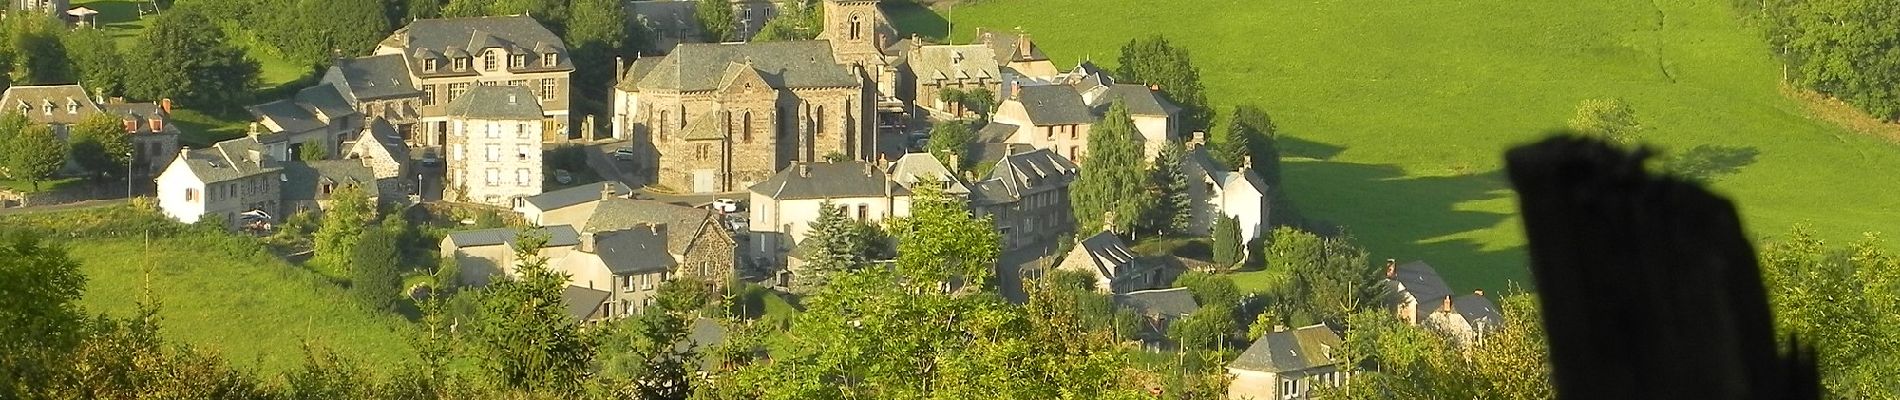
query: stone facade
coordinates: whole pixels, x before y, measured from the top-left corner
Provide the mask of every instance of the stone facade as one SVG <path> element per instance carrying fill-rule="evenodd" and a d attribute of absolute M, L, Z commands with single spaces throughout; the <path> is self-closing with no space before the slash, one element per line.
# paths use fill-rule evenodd
<path fill-rule="evenodd" d="M 541 194 L 543 181 L 542 119 L 534 97 L 527 89 L 518 87 L 482 87 L 466 95 L 449 115 L 450 134 L 448 136 L 447 187 L 456 199 L 505 207 L 513 205 L 515 198 Z"/>
<path fill-rule="evenodd" d="M 374 55 L 399 55 L 405 58 L 404 66 L 422 94 L 415 102 L 417 127 L 412 142 L 424 146 L 437 146 L 447 143 L 452 130 L 447 106 L 476 86 L 519 86 L 529 89 L 541 101 L 543 116 L 537 137 L 548 143 L 569 142 L 576 131 L 569 129 L 570 79 L 575 67 L 562 40 L 528 16 L 500 17 L 452 18 L 419 20 L 397 31 L 380 43 Z"/>

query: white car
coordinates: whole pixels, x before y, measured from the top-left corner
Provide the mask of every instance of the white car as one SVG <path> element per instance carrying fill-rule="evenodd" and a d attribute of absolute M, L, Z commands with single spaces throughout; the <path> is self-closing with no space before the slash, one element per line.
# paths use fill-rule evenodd
<path fill-rule="evenodd" d="M 716 199 L 711 203 L 711 207 L 714 209 L 724 213 L 731 213 L 739 211 L 740 207 L 737 201 L 732 199 Z"/>
<path fill-rule="evenodd" d="M 612 152 L 612 156 L 617 160 L 624 161 L 629 161 L 634 160 L 636 156 L 633 147 L 621 147 L 616 149 Z"/>

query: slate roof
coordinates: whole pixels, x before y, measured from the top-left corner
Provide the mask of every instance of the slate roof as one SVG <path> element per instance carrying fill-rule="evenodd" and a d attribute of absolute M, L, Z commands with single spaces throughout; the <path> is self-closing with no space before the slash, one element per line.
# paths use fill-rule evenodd
<path fill-rule="evenodd" d="M 404 56 L 399 54 L 385 54 L 363 57 L 338 59 L 331 69 L 339 73 L 346 83 L 345 89 L 358 101 L 365 101 L 392 98 L 418 96 L 422 95 L 411 78 Z"/>
<path fill-rule="evenodd" d="M 1499 307 L 1492 301 L 1483 295 L 1475 294 L 1461 295 L 1453 298 L 1453 309 L 1462 315 L 1466 321 L 1475 329 L 1481 325 L 1493 329 L 1502 325 L 1504 321 Z"/>
<path fill-rule="evenodd" d="M 910 190 L 890 180 L 882 168 L 877 168 L 864 161 L 846 161 L 842 162 L 796 162 L 761 182 L 752 185 L 752 192 L 777 200 L 820 199 L 847 197 L 883 197 L 887 188 L 892 196 L 910 196 Z"/>
<path fill-rule="evenodd" d="M 294 99 L 283 99 L 245 107 L 259 121 L 266 121 L 276 126 L 272 133 L 287 132 L 305 132 L 323 128 L 327 125 L 307 109 L 297 104 Z"/>
<path fill-rule="evenodd" d="M 717 89 L 728 65 L 732 63 L 750 64 L 773 88 L 849 87 L 859 85 L 857 77 L 834 59 L 829 42 L 824 40 L 780 41 L 735 43 L 682 44 L 656 63 L 652 69 L 635 80 L 639 89 L 693 91 Z"/>
<path fill-rule="evenodd" d="M 293 97 L 298 105 L 312 111 L 321 112 L 323 116 L 333 120 L 359 113 L 341 93 L 336 86 L 331 84 L 319 84 L 298 91 Z"/>
<path fill-rule="evenodd" d="M 938 80 L 971 80 L 976 79 L 995 81 L 1001 76 L 998 69 L 999 64 L 994 62 L 998 57 L 991 48 L 984 45 L 929 45 L 907 52 L 907 64 L 916 78 L 922 82 Z"/>
<path fill-rule="evenodd" d="M 1442 306 L 1442 300 L 1453 293 L 1445 282 L 1430 265 L 1422 261 L 1413 261 L 1396 266 L 1394 277 L 1386 281 L 1395 294 L 1403 293 L 1409 294 L 1417 300 L 1416 315 L 1422 319 Z M 1389 305 L 1396 306 L 1400 296 L 1392 296 Z"/>
<path fill-rule="evenodd" d="M 996 143 L 1005 142 L 1018 131 L 1020 127 L 1016 125 L 991 121 L 986 124 L 975 133 L 977 143 Z"/>
<path fill-rule="evenodd" d="M 1340 353 L 1343 341 L 1339 335 L 1324 325 L 1314 325 L 1291 330 L 1264 334 L 1231 363 L 1227 367 L 1231 369 L 1266 372 L 1283 372 L 1304 370 L 1336 364 L 1342 361 Z"/>
<path fill-rule="evenodd" d="M 1026 34 L 1005 32 L 984 32 L 984 41 L 994 54 L 993 58 L 999 65 L 1017 61 L 1031 61 L 1048 60 L 1049 58 L 1039 47 L 1034 45 L 1033 41 L 1023 41 Z M 1030 51 L 1027 57 L 1021 57 L 1020 46 L 1025 42 L 1029 45 Z"/>
<path fill-rule="evenodd" d="M 476 86 L 471 88 L 460 97 L 448 105 L 447 115 L 454 117 L 495 120 L 541 120 L 544 114 L 538 99 L 527 87 L 515 86 Z"/>
<path fill-rule="evenodd" d="M 515 239 L 519 230 L 512 228 L 491 228 L 493 229 L 470 230 L 449 232 L 443 240 L 457 248 L 499 245 L 511 245 Z M 575 246 L 579 244 L 579 232 L 570 226 L 561 225 L 534 229 L 548 235 L 547 247 Z"/>
<path fill-rule="evenodd" d="M 592 233 L 639 229 L 648 225 L 662 225 L 668 235 L 665 248 L 673 254 L 684 254 L 696 243 L 707 235 L 728 235 L 723 225 L 716 222 L 708 223 L 709 219 L 715 219 L 715 210 L 683 206 L 658 201 L 616 198 L 600 201 L 585 223 L 584 232 Z"/>
<path fill-rule="evenodd" d="M 307 200 L 316 200 L 320 198 L 320 188 L 326 184 L 340 185 L 356 184 L 372 197 L 376 196 L 376 178 L 373 170 L 358 160 L 343 159 L 343 160 L 301 161 L 284 162 L 280 164 L 285 178 L 280 190 L 281 198 L 288 201 Z"/>
<path fill-rule="evenodd" d="M 627 1 L 629 20 L 646 23 L 646 28 L 653 32 L 659 32 L 669 36 L 683 31 L 689 40 L 699 35 L 701 26 L 697 20 L 696 11 L 697 2 L 689 1 Z"/>
<path fill-rule="evenodd" d="M 1200 308 L 1189 289 L 1184 287 L 1136 291 L 1114 296 L 1116 303 L 1145 315 L 1153 315 L 1171 317 L 1184 317 Z"/>
<path fill-rule="evenodd" d="M 1005 202 L 1018 200 L 1026 194 L 1033 194 L 1045 189 L 1069 185 L 1075 178 L 1078 169 L 1075 164 L 1047 149 L 1033 148 L 1029 150 L 1005 156 L 998 161 L 979 188 L 983 200 L 991 202 Z"/>
<path fill-rule="evenodd" d="M 1169 101 L 1161 94 L 1141 85 L 1121 84 L 1114 84 L 1109 86 L 1101 86 L 1090 90 L 1102 91 L 1091 106 L 1092 111 L 1097 115 L 1105 115 L 1113 100 L 1120 98 L 1131 115 L 1159 116 L 1171 116 L 1179 113 L 1181 108 Z"/>
<path fill-rule="evenodd" d="M 948 183 L 945 193 L 961 195 L 968 194 L 969 189 L 958 176 L 935 157 L 929 153 L 908 153 L 890 165 L 888 174 L 892 180 L 906 188 L 912 188 L 918 182 L 928 177 L 942 183 Z"/>
<path fill-rule="evenodd" d="M 8 87 L 0 97 L 0 110 L 8 112 L 20 112 L 19 108 L 23 105 L 31 109 L 21 114 L 33 122 L 45 124 L 74 124 L 101 110 L 92 100 L 86 89 L 76 84 L 63 85 L 17 86 Z M 68 114 L 69 100 L 79 105 L 77 113 Z M 54 111 L 49 114 L 44 111 L 45 105 L 51 103 Z"/>
<path fill-rule="evenodd" d="M 363 134 L 358 136 L 358 141 L 368 141 L 372 144 L 381 147 L 396 161 L 400 163 L 405 163 L 409 161 L 408 148 L 396 128 L 381 117 L 371 118 L 365 128 Z"/>
<path fill-rule="evenodd" d="M 662 57 L 642 57 L 628 64 L 622 76 L 618 77 L 618 82 L 615 86 L 616 89 L 627 91 L 633 91 L 638 89 L 642 78 L 646 77 L 661 61 Z"/>
<path fill-rule="evenodd" d="M 512 16 L 424 19 L 417 20 L 393 33 L 380 44 L 385 47 L 403 48 L 405 54 L 413 55 L 427 53 L 465 56 L 492 47 L 504 48 L 516 53 L 530 51 L 541 53 L 548 50 L 560 55 L 554 68 L 544 68 L 538 58 L 531 59 L 525 68 L 515 70 L 560 70 L 573 68 L 571 57 L 566 57 L 566 45 L 560 38 L 528 15 Z M 469 73 L 481 67 L 477 62 L 471 62 Z M 447 72 L 446 63 L 440 71 Z M 420 65 L 412 65 L 416 70 L 420 70 Z M 412 57 L 410 62 L 420 62 Z"/>
<path fill-rule="evenodd" d="M 592 252 L 582 252 L 596 255 L 602 264 L 615 275 L 620 275 L 668 271 L 677 265 L 677 261 L 668 251 L 668 227 L 663 225 L 653 225 L 643 224 L 630 229 L 611 232 L 596 232 L 592 233 L 595 246 Z"/>
<path fill-rule="evenodd" d="M 570 316 L 579 322 L 589 319 L 610 296 L 610 292 L 584 287 L 569 285 L 563 289 L 562 297 Z"/>
<path fill-rule="evenodd" d="M 522 198 L 522 201 L 540 210 L 547 211 L 564 208 L 592 201 L 600 200 L 603 186 L 611 188 L 617 196 L 624 196 L 631 193 L 631 189 L 623 183 L 618 181 L 606 181 L 589 184 L 585 184 L 559 190 L 542 193 L 538 195 Z"/>
<path fill-rule="evenodd" d="M 1085 104 L 1081 95 L 1071 87 L 1060 85 L 1042 85 L 1040 86 L 1024 86 L 1017 89 L 1018 93 L 1016 98 L 1009 100 L 1018 102 L 1023 106 L 1031 122 L 1037 125 L 1091 124 L 1096 120 L 1091 107 Z"/>
<path fill-rule="evenodd" d="M 280 170 L 277 162 L 263 155 L 264 147 L 251 137 L 244 137 L 217 143 L 210 148 L 184 151 L 179 156 L 186 158 L 186 165 L 190 172 L 203 183 L 223 182 Z M 250 155 L 253 150 L 259 152 L 260 158 L 254 158 Z"/>
<path fill-rule="evenodd" d="M 1088 258 L 1084 261 L 1094 268 L 1098 276 L 1106 277 L 1112 280 L 1119 278 L 1126 269 L 1136 261 L 1136 255 L 1122 240 L 1111 232 L 1103 231 L 1078 242 L 1075 251 L 1087 252 Z"/>

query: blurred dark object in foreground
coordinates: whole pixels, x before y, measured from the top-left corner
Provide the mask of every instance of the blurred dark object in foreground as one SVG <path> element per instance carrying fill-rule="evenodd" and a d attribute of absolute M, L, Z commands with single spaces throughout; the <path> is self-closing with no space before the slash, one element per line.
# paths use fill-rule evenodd
<path fill-rule="evenodd" d="M 1693 183 L 1649 173 L 1644 167 L 1645 151 L 1626 151 L 1601 142 L 1567 134 L 1510 150 L 1506 155 L 1509 178 L 1519 194 L 1534 275 L 1548 333 L 1554 383 L 1560 399 L 1819 399 L 1818 378 L 1812 358 L 1805 349 L 1778 352 L 1770 311 L 1754 249 L 1745 236 L 1732 203 Z"/>

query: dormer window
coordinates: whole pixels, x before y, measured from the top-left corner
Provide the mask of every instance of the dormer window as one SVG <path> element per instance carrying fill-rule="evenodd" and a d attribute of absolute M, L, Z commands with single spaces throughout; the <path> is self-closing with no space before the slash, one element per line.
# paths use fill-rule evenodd
<path fill-rule="evenodd" d="M 77 114 L 79 109 L 79 105 L 76 101 L 69 98 L 67 104 L 67 114 Z"/>
<path fill-rule="evenodd" d="M 496 71 L 499 67 L 497 57 L 495 53 L 491 51 L 492 52 L 484 52 L 484 69 L 488 71 Z"/>
<path fill-rule="evenodd" d="M 556 67 L 559 63 L 558 58 L 558 54 L 554 53 L 544 53 L 541 58 L 543 67 Z"/>
<path fill-rule="evenodd" d="M 453 67 L 455 71 L 465 71 L 469 68 L 470 58 L 468 57 L 456 57 L 453 62 Z"/>
<path fill-rule="evenodd" d="M 519 69 L 525 67 L 526 59 L 526 54 L 512 54 L 510 57 L 510 68 Z"/>
<path fill-rule="evenodd" d="M 44 115 L 51 115 L 54 113 L 55 107 L 49 100 L 47 101 L 43 101 L 43 111 Z"/>
<path fill-rule="evenodd" d="M 434 58 L 430 58 L 423 60 L 423 68 L 425 72 L 435 72 L 439 69 L 438 60 Z"/>

